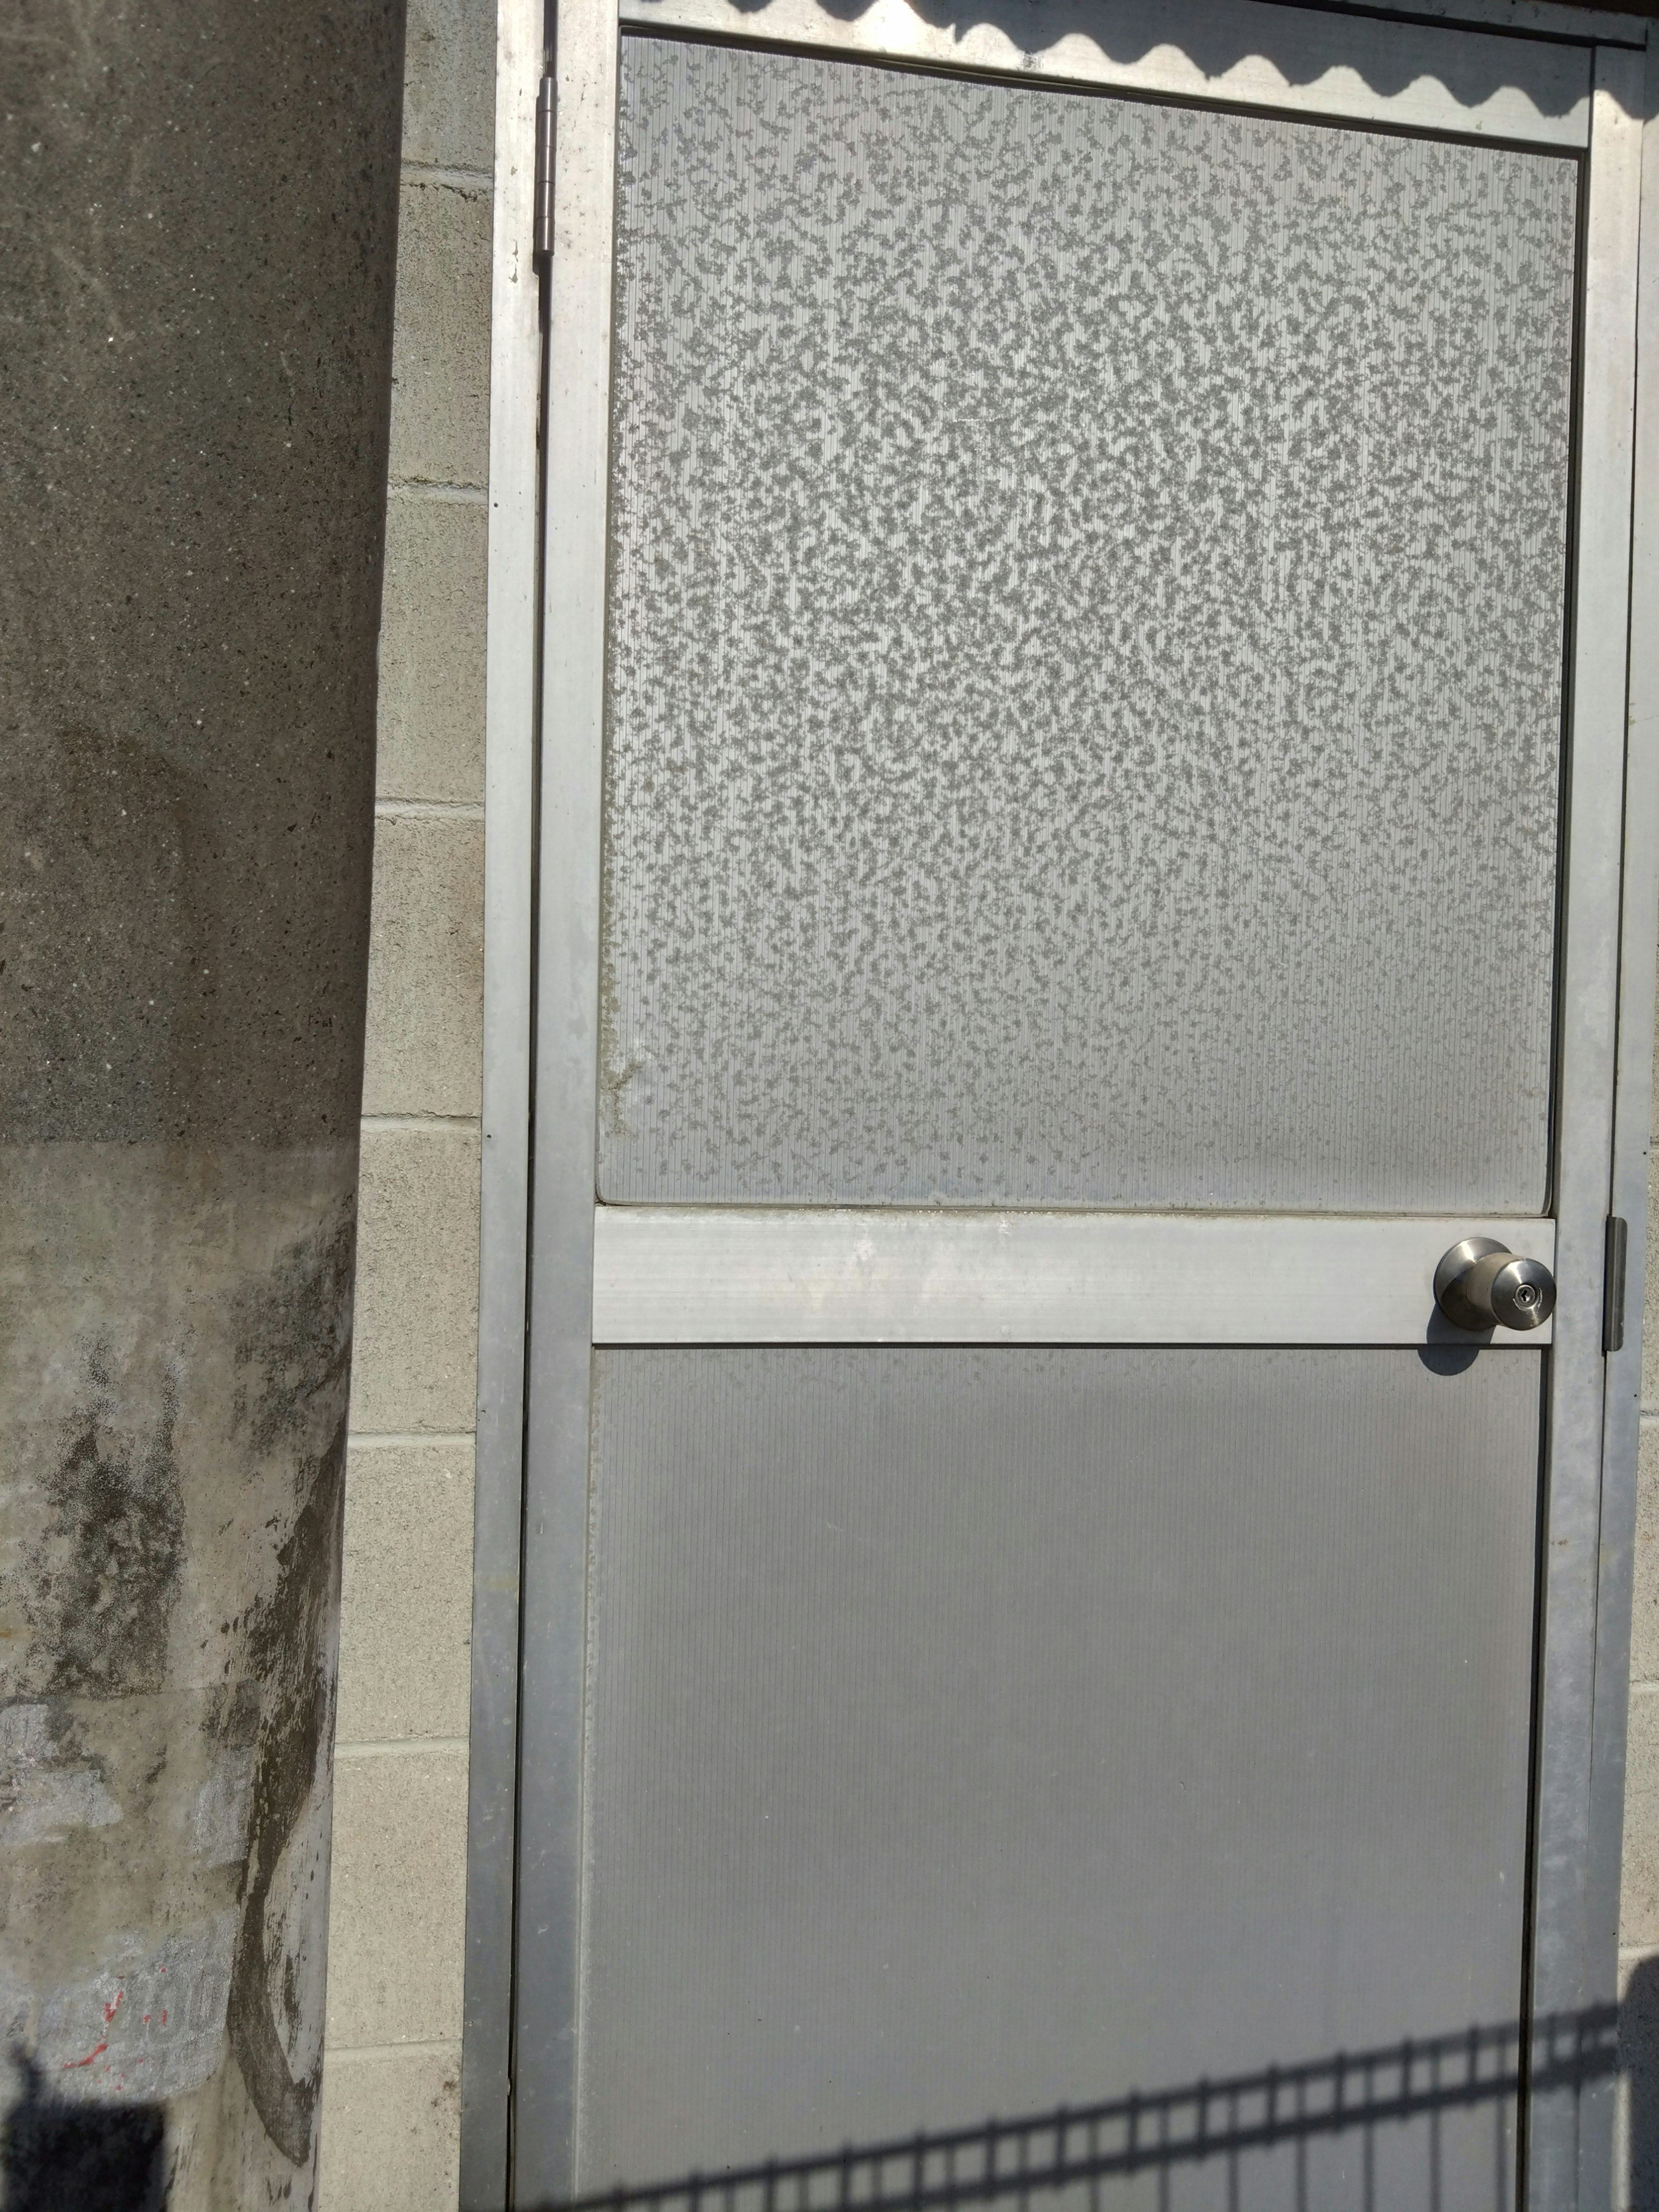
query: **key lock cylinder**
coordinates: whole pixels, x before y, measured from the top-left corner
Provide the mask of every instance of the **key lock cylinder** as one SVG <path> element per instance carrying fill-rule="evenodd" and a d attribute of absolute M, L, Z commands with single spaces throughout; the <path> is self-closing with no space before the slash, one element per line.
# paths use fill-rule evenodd
<path fill-rule="evenodd" d="M 1434 1279 L 1434 1296 L 1440 1312 L 1457 1328 L 1473 1333 L 1486 1333 L 1498 1326 L 1522 1332 L 1539 1328 L 1550 1319 L 1556 1304 L 1556 1285 L 1551 1270 L 1540 1260 L 1517 1255 L 1491 1237 L 1468 1237 L 1451 1248 L 1438 1262 Z"/>

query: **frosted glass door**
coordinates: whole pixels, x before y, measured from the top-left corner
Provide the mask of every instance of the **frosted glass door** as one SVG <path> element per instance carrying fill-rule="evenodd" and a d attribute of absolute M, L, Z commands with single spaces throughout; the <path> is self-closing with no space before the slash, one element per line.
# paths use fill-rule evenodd
<path fill-rule="evenodd" d="M 556 1994 L 520 1999 L 536 2036 L 536 2184 L 684 2212 L 921 2207 L 1028 2197 L 1070 2208 L 1499 2212 L 1516 2187 L 1540 1486 L 1553 1339 L 1457 1339 L 1433 1309 L 1436 1256 L 1483 1227 L 1551 1261 L 1572 393 L 1582 167 L 1577 154 L 696 39 L 622 34 L 612 274 L 604 544 L 592 520 L 589 903 L 561 939 L 599 1036 L 568 1095 L 597 1099 L 596 1188 L 583 1162 L 536 1280 L 581 1289 L 546 1435 L 559 1438 L 565 1670 L 525 1728 L 568 1769 L 526 1765 Z"/>

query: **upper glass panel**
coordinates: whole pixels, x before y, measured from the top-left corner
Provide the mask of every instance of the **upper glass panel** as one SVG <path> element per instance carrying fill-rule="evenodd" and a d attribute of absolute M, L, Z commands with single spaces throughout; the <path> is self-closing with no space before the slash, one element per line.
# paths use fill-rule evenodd
<path fill-rule="evenodd" d="M 1577 170 L 1563 158 L 721 46 L 627 38 L 621 69 L 600 1185 L 611 1200 L 1144 1205 L 1394 1210 L 1538 1209 L 1547 1179 Z"/>

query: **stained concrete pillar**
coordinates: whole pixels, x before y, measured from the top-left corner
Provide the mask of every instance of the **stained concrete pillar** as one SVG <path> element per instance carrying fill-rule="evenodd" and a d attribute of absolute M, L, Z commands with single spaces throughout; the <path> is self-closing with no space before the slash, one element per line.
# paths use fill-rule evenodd
<path fill-rule="evenodd" d="M 212 2211 L 311 2200 L 322 2040 L 334 1650 L 349 1364 L 403 33 L 401 0 L 13 0 L 0 33 L 0 1938 L 5 2203 Z"/>

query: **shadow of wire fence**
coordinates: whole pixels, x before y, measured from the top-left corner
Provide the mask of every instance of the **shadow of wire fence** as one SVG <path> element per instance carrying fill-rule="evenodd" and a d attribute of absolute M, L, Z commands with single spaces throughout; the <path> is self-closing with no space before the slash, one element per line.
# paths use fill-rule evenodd
<path fill-rule="evenodd" d="M 564 2212 L 904 2212 L 1000 2203 L 1052 2208 L 1057 2201 L 1100 2212 L 1124 2203 L 1123 2185 L 1160 2209 L 1194 2201 L 1182 2178 L 1208 2180 L 1202 2199 L 1237 2211 L 1259 2203 L 1292 2212 L 1329 2212 L 1338 2203 L 1376 2212 L 1421 2206 L 1431 2212 L 1509 2212 L 1515 2197 L 1515 2117 L 1524 2038 L 1521 2024 L 1510 2022 L 1068 2107 L 720 2170 L 629 2184 L 571 2200 Z M 163 2212 L 167 2199 L 164 2117 L 159 2107 L 60 2103 L 24 2061 L 21 2097 L 6 2118 L 0 2160 L 5 2212 Z M 1618 2203 L 1635 2212 L 1659 2212 L 1659 1960 L 1638 1966 L 1624 2001 L 1624 2065 L 1630 2080 L 1629 2116 Z M 1530 2029 L 1532 2093 L 1579 2096 L 1620 2068 L 1620 2008 L 1607 2006 L 1538 2020 Z M 1316 2169 L 1310 2156 L 1321 2147 L 1341 2146 L 1340 2166 Z M 1447 2158 L 1450 2124 L 1465 2129 L 1459 2155 Z"/>
<path fill-rule="evenodd" d="M 1534 2021 L 1492 2025 L 1174 2087 L 817 2153 L 621 2185 L 571 2199 L 567 2212 L 915 2212 L 995 2203 L 1051 2206 L 1056 2201 L 1099 2212 L 1133 2200 L 1163 2207 L 1194 2201 L 1181 2176 L 1208 2179 L 1201 2199 L 1229 2209 L 1263 2203 L 1292 2212 L 1328 2212 L 1335 2201 L 1373 2212 L 1408 2205 L 1436 2212 L 1507 2212 L 1515 2202 L 1516 2104 L 1524 2035 L 1530 2034 L 1532 2094 L 1581 2094 L 1618 2071 L 1620 2010 L 1612 2005 Z M 1339 2172 L 1310 2155 L 1334 2144 L 1343 2150 Z"/>

